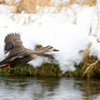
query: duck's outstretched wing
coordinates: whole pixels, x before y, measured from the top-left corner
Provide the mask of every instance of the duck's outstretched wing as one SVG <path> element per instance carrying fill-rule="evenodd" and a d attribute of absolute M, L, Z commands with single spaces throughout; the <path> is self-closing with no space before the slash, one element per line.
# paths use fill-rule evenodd
<path fill-rule="evenodd" d="M 26 53 L 22 53 L 18 55 L 13 57 L 11 56 L 12 57 L 7 57 L 2 61 L 0 63 L 0 68 L 6 69 L 9 68 L 9 67 L 12 61 L 12 64 L 14 62 L 18 62 L 18 60 L 22 60 L 25 56 L 26 57 L 30 55 Z M 8 67 L 8 65 L 9 65 L 9 66 Z"/>
<path fill-rule="evenodd" d="M 21 39 L 20 40 L 20 35 L 16 33 L 15 34 L 11 33 L 13 34 L 8 34 L 5 38 L 5 42 L 4 40 L 5 44 L 4 49 L 5 54 L 12 50 L 14 48 L 19 48 L 23 46 Z"/>

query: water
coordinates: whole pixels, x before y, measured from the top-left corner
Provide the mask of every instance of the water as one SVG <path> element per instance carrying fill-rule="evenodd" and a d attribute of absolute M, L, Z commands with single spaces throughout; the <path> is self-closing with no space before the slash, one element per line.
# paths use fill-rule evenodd
<path fill-rule="evenodd" d="M 20 77 L 8 76 L 1 76 L 0 79 L 0 100 L 100 100 L 100 79 L 90 79 L 72 78 L 65 77 L 59 78 L 46 78 L 40 77 L 42 78 L 36 77 L 24 77 L 18 76 Z"/>

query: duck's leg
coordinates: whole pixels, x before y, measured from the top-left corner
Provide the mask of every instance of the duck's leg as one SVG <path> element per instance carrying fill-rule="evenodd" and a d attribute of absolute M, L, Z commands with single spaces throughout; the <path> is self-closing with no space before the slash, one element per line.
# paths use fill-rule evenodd
<path fill-rule="evenodd" d="M 6 66 L 1 68 L 4 69 L 5 69 L 5 70 L 10 68 L 11 66 L 9 64 Z"/>

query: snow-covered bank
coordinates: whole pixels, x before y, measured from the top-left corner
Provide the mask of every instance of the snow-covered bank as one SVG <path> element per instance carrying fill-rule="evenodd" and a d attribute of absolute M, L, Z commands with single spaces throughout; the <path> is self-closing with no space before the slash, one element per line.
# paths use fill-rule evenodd
<path fill-rule="evenodd" d="M 61 52 L 54 52 L 50 53 L 54 56 L 55 60 L 54 63 L 56 63 L 60 65 L 61 70 L 65 72 L 68 69 L 72 71 L 76 68 L 74 68 L 74 64 L 78 64 L 82 61 L 82 57 L 84 53 L 80 54 L 79 55 L 79 50 L 86 50 L 90 42 L 92 43 L 91 50 L 90 54 L 97 54 L 97 55 L 100 60 L 100 52 L 99 47 L 100 49 L 100 44 L 97 42 L 96 37 L 89 35 L 91 24 L 93 22 L 92 20 L 93 16 L 96 18 L 97 15 L 93 15 L 95 7 L 87 7 L 83 6 L 83 8 L 77 5 L 74 5 L 71 7 L 77 10 L 74 12 L 78 13 L 74 16 L 72 11 L 69 8 L 64 14 L 63 10 L 59 13 L 50 13 L 36 14 L 38 15 L 32 14 L 19 14 L 14 15 L 11 13 L 12 11 L 8 6 L 8 8 L 3 5 L 0 5 L 4 7 L 4 9 L 2 9 L 1 8 L 0 23 L 0 47 L 0 60 L 4 59 L 4 55 L 3 51 L 4 45 L 4 38 L 8 33 L 17 32 L 21 35 L 21 38 L 25 47 L 32 49 L 34 49 L 37 44 L 39 44 L 43 46 L 51 45 L 57 49 L 61 50 L 59 51 Z M 37 57 L 37 58 L 30 62 L 29 63 L 31 64 L 35 67 L 39 66 L 43 63 L 41 62 L 48 62 L 48 60 L 47 58 Z M 7 10 L 4 10 L 7 9 L 9 8 L 9 12 L 3 12 Z M 95 24 L 93 28 L 95 31 L 95 25 L 98 24 L 94 22 L 94 23 Z M 66 16 L 66 14 L 69 14 L 69 16 Z"/>

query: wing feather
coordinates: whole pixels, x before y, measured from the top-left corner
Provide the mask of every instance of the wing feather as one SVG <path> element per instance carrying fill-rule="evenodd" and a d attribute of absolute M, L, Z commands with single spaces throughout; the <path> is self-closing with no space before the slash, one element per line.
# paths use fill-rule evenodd
<path fill-rule="evenodd" d="M 22 42 L 20 38 L 20 35 L 16 33 L 14 34 L 15 33 L 10 33 L 12 34 L 8 34 L 5 38 L 5 42 L 4 40 L 5 44 L 4 50 L 5 54 L 12 50 L 14 48 L 18 48 L 22 46 L 23 46 Z"/>

